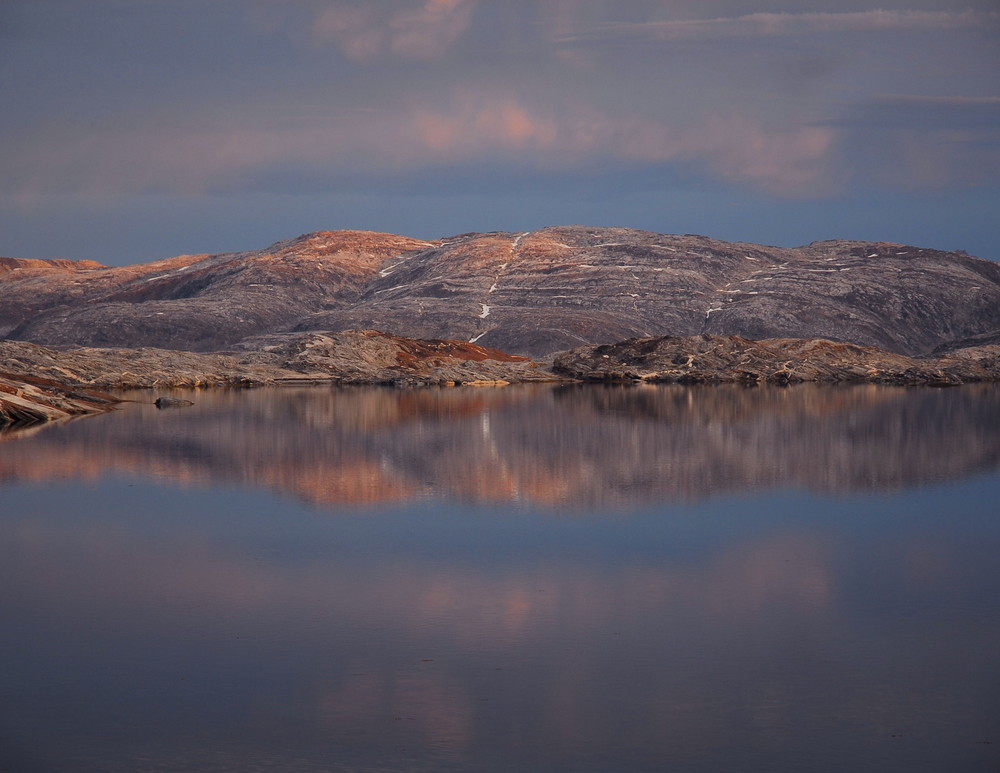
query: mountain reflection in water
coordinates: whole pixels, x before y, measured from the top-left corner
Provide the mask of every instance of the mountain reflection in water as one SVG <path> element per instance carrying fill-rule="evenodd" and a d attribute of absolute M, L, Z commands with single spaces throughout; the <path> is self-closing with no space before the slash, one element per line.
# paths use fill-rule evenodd
<path fill-rule="evenodd" d="M 432 498 L 480 503 L 515 502 L 547 506 L 628 507 L 774 488 L 796 488 L 839 493 L 893 488 L 916 482 L 957 478 L 997 468 L 1000 463 L 1000 388 L 992 385 L 945 390 L 892 388 L 879 386 L 767 388 L 713 387 L 551 387 L 423 390 L 298 388 L 197 392 L 194 407 L 160 412 L 148 404 L 126 404 L 117 413 L 39 430 L 30 436 L 8 434 L 0 444 L 0 479 L 94 478 L 112 471 L 149 475 L 184 484 L 234 484 L 270 488 L 322 506 L 366 505 Z M 131 393 L 133 399 L 152 402 L 150 393 Z"/>
<path fill-rule="evenodd" d="M 590 387 L 481 390 L 298 389 L 194 393 L 195 407 L 166 411 L 134 403 L 115 413 L 3 436 L 0 455 L 0 769 L 25 773 L 465 773 L 808 771 L 812 773 L 1000 770 L 1000 562 L 999 389 L 907 390 L 868 387 L 767 389 Z M 316 517 L 334 509 L 367 517 Z"/>

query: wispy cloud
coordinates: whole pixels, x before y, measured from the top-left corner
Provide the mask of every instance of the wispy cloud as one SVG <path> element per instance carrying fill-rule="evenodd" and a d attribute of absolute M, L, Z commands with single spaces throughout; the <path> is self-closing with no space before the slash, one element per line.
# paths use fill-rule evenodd
<path fill-rule="evenodd" d="M 477 0 L 424 0 L 420 3 L 406 2 L 352 3 L 338 2 L 330 4 L 317 14 L 312 26 L 312 36 L 317 43 L 335 43 L 346 57 L 356 61 L 368 61 L 387 56 L 419 60 L 434 59 L 444 54 L 468 29 Z"/>
<path fill-rule="evenodd" d="M 649 21 L 632 23 L 604 22 L 581 25 L 571 30 L 565 29 L 556 39 L 564 43 L 582 43 L 608 39 L 640 38 L 665 41 L 772 37 L 824 33 L 930 30 L 941 30 L 1000 25 L 1000 12 L 962 11 L 873 10 L 860 12 L 758 13 L 737 16 L 695 20 Z"/>

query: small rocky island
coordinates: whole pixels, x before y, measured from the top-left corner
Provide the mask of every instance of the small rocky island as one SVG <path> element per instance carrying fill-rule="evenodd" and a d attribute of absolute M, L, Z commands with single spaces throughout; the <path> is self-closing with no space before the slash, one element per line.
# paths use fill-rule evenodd
<path fill-rule="evenodd" d="M 187 256 L 117 268 L 89 261 L 0 259 L 0 371 L 0 425 L 27 420 L 23 400 L 38 401 L 47 389 L 52 400 L 66 402 L 66 387 L 84 390 L 315 383 L 418 385 L 472 385 L 564 380 L 593 382 L 736 383 L 862 382 L 943 386 L 1000 379 L 1000 264 L 966 255 L 895 244 L 837 241 L 782 248 L 623 229 L 573 226 L 522 233 L 467 234 L 430 241 L 380 233 L 344 231 L 312 233 L 251 252 Z M 80 398 L 79 410 L 104 410 L 109 403 Z M 42 406 L 39 420 L 62 415 Z"/>

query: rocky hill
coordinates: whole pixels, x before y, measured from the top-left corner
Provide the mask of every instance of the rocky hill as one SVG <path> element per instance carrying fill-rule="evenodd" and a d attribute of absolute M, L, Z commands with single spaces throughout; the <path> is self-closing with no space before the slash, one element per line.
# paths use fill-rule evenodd
<path fill-rule="evenodd" d="M 630 339 L 614 344 L 582 346 L 556 356 L 546 364 L 467 342 L 450 340 L 417 340 L 369 330 L 333 332 L 281 333 L 247 338 L 232 353 L 201 353 L 153 348 L 48 348 L 32 343 L 0 339 L 0 427 L 61 418 L 66 414 L 57 409 L 25 414 L 25 408 L 46 405 L 59 409 L 72 389 L 143 389 L 314 384 L 372 384 L 402 386 L 471 386 L 554 381 L 633 383 L 784 385 L 803 382 L 943 386 L 1000 381 L 1000 347 L 989 345 L 969 347 L 938 355 L 915 358 L 871 347 L 813 339 L 773 339 L 753 341 L 735 336 L 708 335 Z M 49 395 L 38 394 L 39 378 L 44 379 Z"/>
<path fill-rule="evenodd" d="M 666 335 L 736 335 L 748 338 L 827 338 L 913 355 L 995 340 L 1000 330 L 1000 264 L 965 255 L 894 244 L 839 241 L 819 242 L 797 248 L 778 248 L 616 228 L 554 227 L 528 233 L 467 234 L 433 241 L 358 231 L 317 232 L 247 253 L 184 256 L 115 269 L 87 262 L 0 260 L 0 336 L 54 346 L 151 347 L 205 352 L 235 349 L 248 338 L 279 333 L 376 329 L 412 338 L 464 340 L 508 352 L 538 357 L 579 346 Z"/>

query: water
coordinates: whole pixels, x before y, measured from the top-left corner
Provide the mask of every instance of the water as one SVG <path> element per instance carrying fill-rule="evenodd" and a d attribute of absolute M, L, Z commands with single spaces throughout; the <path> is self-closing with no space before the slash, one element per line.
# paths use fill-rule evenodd
<path fill-rule="evenodd" d="M 870 388 L 542 388 L 474 390 L 300 389 L 196 393 L 194 407 L 167 411 L 132 403 L 116 413 L 0 438 L 0 771 L 986 771 L 1000 768 L 1000 389 L 919 390 Z"/>

